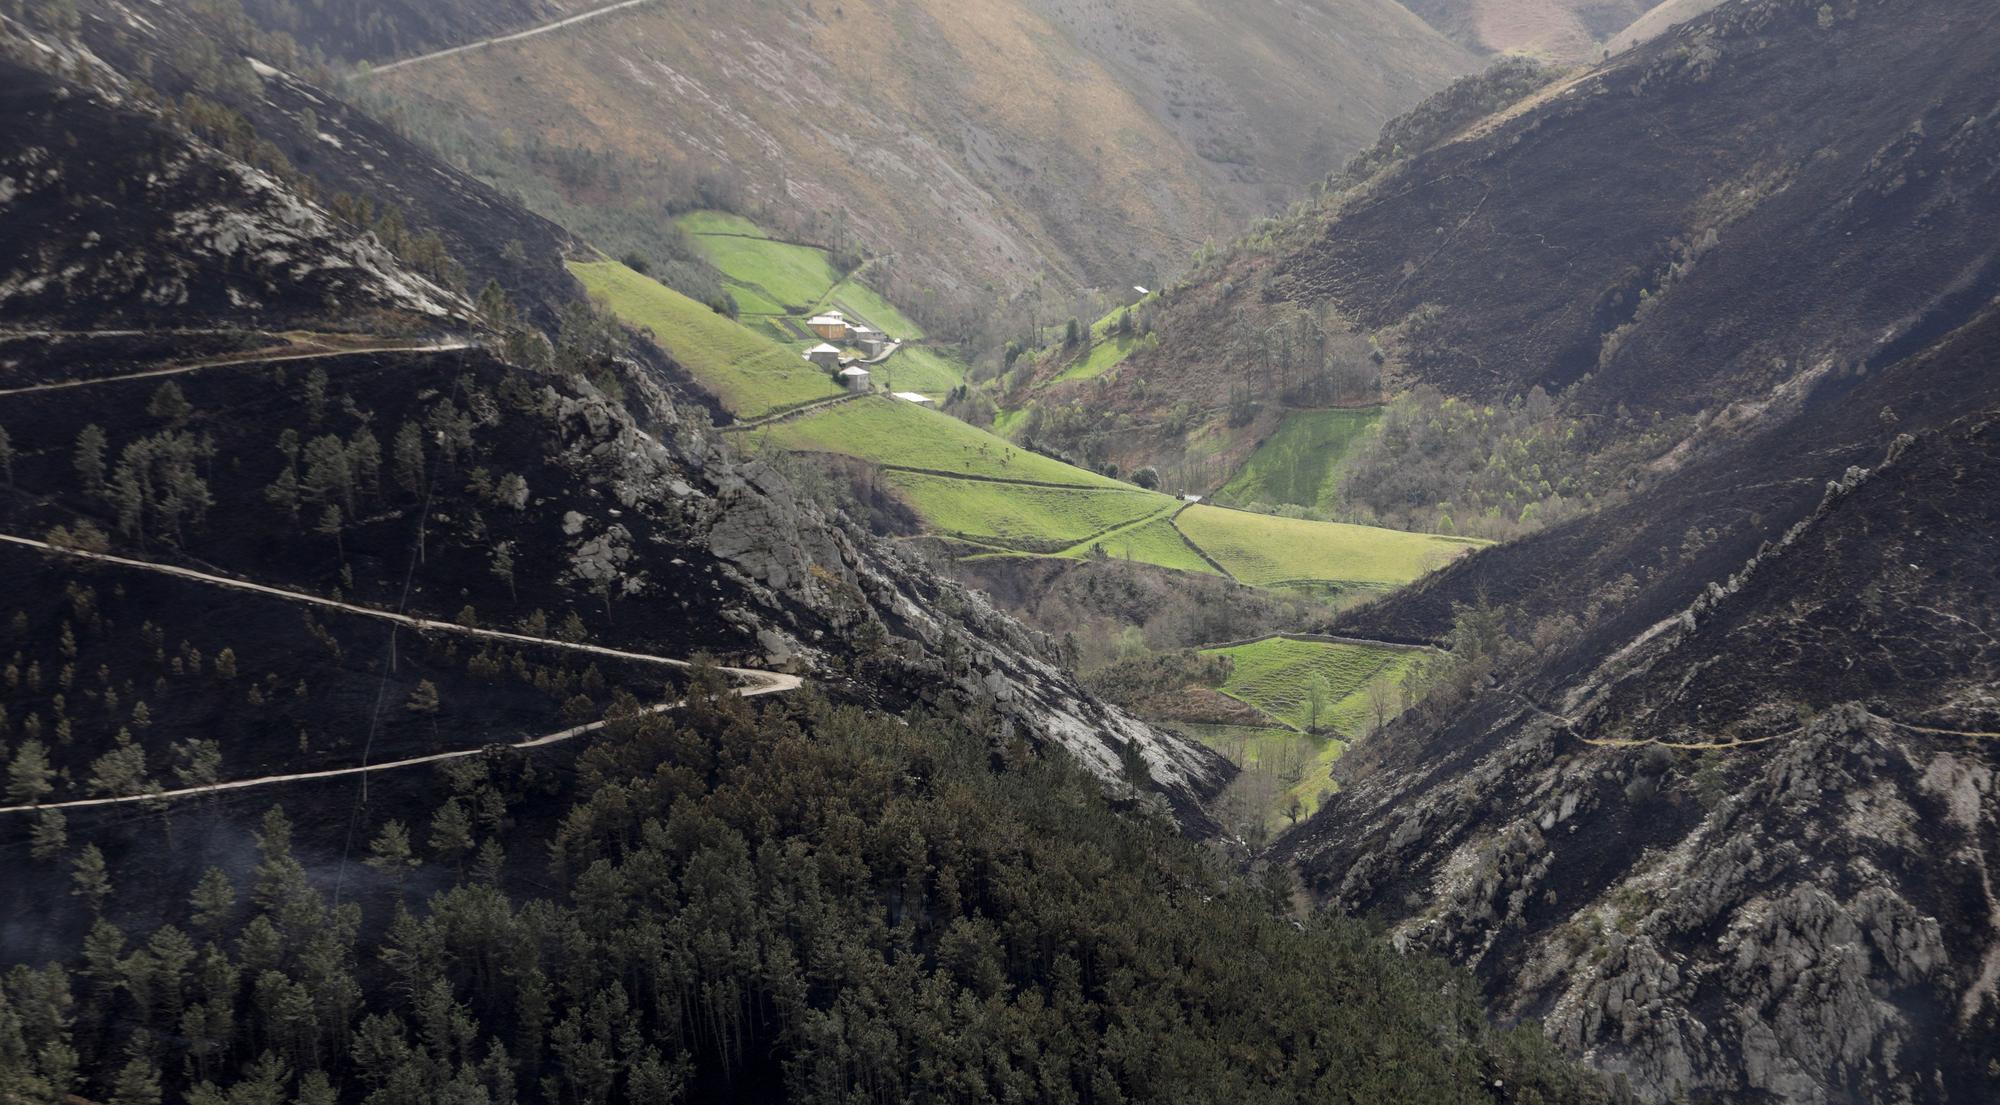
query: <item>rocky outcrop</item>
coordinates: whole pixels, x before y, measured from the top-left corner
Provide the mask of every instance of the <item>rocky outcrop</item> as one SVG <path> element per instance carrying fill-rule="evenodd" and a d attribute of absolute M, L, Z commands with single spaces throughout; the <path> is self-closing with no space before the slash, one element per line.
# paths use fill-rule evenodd
<path fill-rule="evenodd" d="M 1472 964 L 1507 1014 L 1541 1019 L 1557 1041 L 1626 1078 L 1649 1100 L 1966 1102 L 1990 1100 L 1999 1087 L 2000 921 L 1991 887 L 2000 816 L 1993 761 L 2000 728 L 1991 688 L 2000 677 L 2000 574 L 1989 554 L 2000 513 L 2000 419 L 1978 414 L 1929 432 L 1898 435 L 1874 465 L 1837 468 L 1815 506 L 1737 568 L 1706 583 L 1664 580 L 1654 589 L 1683 601 L 1624 637 L 1587 638 L 1596 662 L 1578 668 L 1576 651 L 1532 658 L 1426 732 L 1406 724 L 1373 774 L 1358 778 L 1286 846 L 1321 894 L 1347 910 L 1393 914 L 1398 939 Z M 1982 327 L 1933 355 L 1936 365 L 1989 347 Z"/>
<path fill-rule="evenodd" d="M 716 560 L 732 590 L 744 597 L 721 615 L 742 634 L 746 662 L 820 676 L 862 698 L 884 704 L 990 704 L 1005 731 L 1069 753 L 1119 793 L 1155 792 L 1185 829 L 1203 834 L 1214 827 L 1202 807 L 1235 773 L 1229 762 L 1196 742 L 1153 726 L 1096 699 L 1055 662 L 1056 643 L 995 608 L 984 596 L 948 579 L 935 567 L 843 518 L 829 518 L 764 461 L 739 457 L 702 419 L 676 404 L 664 382 L 636 363 L 626 365 L 628 413 L 601 397 L 562 401 L 550 394 L 565 430 L 564 458 L 609 491 L 619 510 L 646 517 L 672 538 L 646 545 L 617 519 L 577 516 L 565 526 L 572 574 L 590 586 L 634 595 L 677 578 L 669 563 L 691 541 Z"/>

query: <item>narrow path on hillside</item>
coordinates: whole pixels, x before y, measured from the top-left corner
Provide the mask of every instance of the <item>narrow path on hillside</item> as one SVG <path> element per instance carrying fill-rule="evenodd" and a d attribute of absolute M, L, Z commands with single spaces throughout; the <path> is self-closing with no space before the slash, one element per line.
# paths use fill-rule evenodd
<path fill-rule="evenodd" d="M 693 668 L 693 661 L 429 620 L 158 563 L 58 546 L 32 539 L 0 534 L 0 542 L 58 555 L 139 570 L 377 619 L 425 631 L 526 644 L 687 670 Z M 126 796 L 0 807 L 0 813 L 93 807 L 167 799 L 292 782 L 361 775 L 440 762 L 482 754 L 483 748 L 458 750 L 378 764 L 311 772 L 272 775 L 205 786 Z M 749 683 L 733 692 L 746 698 L 794 692 L 804 684 L 800 676 L 750 669 L 722 667 L 718 670 Z M 545 747 L 603 729 L 609 722 L 599 721 L 507 746 L 518 750 Z M 678 707 L 679 700 L 649 708 L 648 713 L 658 714 Z"/>
<path fill-rule="evenodd" d="M 408 353 L 439 353 L 470 349 L 474 345 L 470 341 L 455 340 L 413 345 L 396 345 L 289 353 L 242 354 L 100 378 L 67 380 L 0 390 L 0 398 L 25 394 L 48 392 L 174 376 L 212 368 L 283 363 L 357 356 Z"/>
<path fill-rule="evenodd" d="M 1443 650 L 1434 646 L 1333 635 L 1286 632 L 1274 632 L 1251 638 L 1203 645 L 1199 646 L 1199 651 L 1247 647 L 1273 640 L 1285 640 L 1302 643 L 1347 645 L 1404 652 L 1424 652 L 1440 655 L 1447 655 Z"/>
<path fill-rule="evenodd" d="M 133 329 L 57 329 L 0 327 L 0 341 L 30 338 L 84 339 L 137 337 L 169 335 L 178 336 L 232 336 L 247 333 L 270 333 L 241 327 Z"/>
<path fill-rule="evenodd" d="M 814 401 L 747 421 L 741 421 L 722 428 L 723 433 L 744 432 L 789 420 L 861 397 L 867 393 L 848 393 Z"/>
<path fill-rule="evenodd" d="M 2000 732 L 1969 731 L 1916 725 L 1868 712 L 1869 718 L 1903 729 L 1928 735 L 1956 737 L 1986 741 L 2000 740 Z"/>
<path fill-rule="evenodd" d="M 726 231 L 690 231 L 691 236 L 699 238 L 731 238 L 788 245 L 831 253 L 830 248 L 817 243 L 774 236 L 767 234 L 754 234 Z"/>
<path fill-rule="evenodd" d="M 1169 525 L 1198 556 L 1224 578 L 1240 584 L 1243 582 L 1204 549 L 1180 527 L 1179 517 L 1198 503 L 1184 501 L 1168 518 Z"/>
<path fill-rule="evenodd" d="M 379 74 L 418 64 L 488 47 L 522 40 L 587 21 L 610 13 L 648 3 L 654 0 L 623 0 L 613 4 L 526 30 L 445 49 L 372 67 L 372 73 Z"/>
<path fill-rule="evenodd" d="M 1143 495 L 1158 494 L 1133 486 L 1082 485 L 991 476 L 894 464 L 878 464 L 883 471 L 895 471 L 974 482 L 1068 490 Z M 803 450 L 800 452 L 813 452 L 816 450 Z"/>
<path fill-rule="evenodd" d="M 264 776 L 197 787 L 155 791 L 141 794 L 0 807 L 0 814 L 46 810 L 64 810 L 154 802 L 291 783 L 353 777 L 440 763 L 487 754 L 494 746 L 482 746 L 381 763 L 315 771 Z M 606 719 L 500 747 L 510 750 L 528 750 L 552 746 L 604 729 L 622 719 Z M 789 688 L 767 685 L 736 690 L 738 696 L 748 698 L 786 692 Z M 681 708 L 683 699 L 646 708 L 639 716 L 653 716 Z"/>
<path fill-rule="evenodd" d="M 1101 546 L 1119 536 L 1152 523 L 1169 517 L 1173 509 L 1169 506 L 1112 526 L 1065 549 L 1056 556 L 1068 558 L 1083 558 L 1089 554 L 1089 546 L 1096 545 Z M 1107 557 L 1112 551 L 1105 546 Z"/>
<path fill-rule="evenodd" d="M 1639 748 L 1656 745 L 1674 751 L 1726 751 L 1772 743 L 1804 731 L 1806 727 L 1800 726 L 1784 732 L 1761 737 L 1723 741 L 1676 742 L 1625 738 L 1595 738 L 1582 736 L 1575 720 L 1554 712 L 1516 691 L 1503 691 L 1505 695 L 1514 699 L 1532 713 L 1559 726 L 1581 743 L 1594 747 L 1626 749 Z"/>
<path fill-rule="evenodd" d="M 467 626 L 412 616 L 175 566 L 60 546 L 29 538 L 0 534 L 0 543 L 31 548 L 58 555 L 135 569 L 395 623 L 423 631 L 524 644 L 617 659 L 654 664 L 685 670 L 693 668 L 693 662 L 600 646 Z M 799 677 L 751 669 L 721 668 L 726 673 L 754 683 L 790 692 L 801 684 Z"/>

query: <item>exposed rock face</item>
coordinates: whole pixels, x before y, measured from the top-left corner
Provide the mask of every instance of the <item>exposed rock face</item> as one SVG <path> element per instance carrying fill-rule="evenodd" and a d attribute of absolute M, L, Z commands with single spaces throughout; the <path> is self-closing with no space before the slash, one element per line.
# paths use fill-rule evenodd
<path fill-rule="evenodd" d="M 0 307 L 14 325 L 61 328 L 86 318 L 96 327 L 182 327 L 230 323 L 266 327 L 296 322 L 304 310 L 322 314 L 328 302 L 405 317 L 413 329 L 465 324 L 469 308 L 462 298 L 403 267 L 372 238 L 356 238 L 335 227 L 328 216 L 258 169 L 173 133 L 110 85 L 82 94 L 12 61 L 0 61 L 0 109 L 10 118 L 10 144 L 0 159 L 0 255 L 9 259 L 0 275 Z M 28 48 L 0 31 L 0 50 Z"/>
<path fill-rule="evenodd" d="M 2000 808 L 1993 781 L 2000 723 L 1992 688 L 2000 677 L 2000 576 L 1990 552 L 2000 525 L 2000 419 L 1989 413 L 1895 439 L 1875 466 L 1838 468 L 1809 512 L 1732 573 L 1705 583 L 1669 580 L 1652 589 L 1685 602 L 1619 642 L 1607 638 L 1533 661 L 1424 734 L 1417 726 L 1288 845 L 1323 894 L 1346 908 L 1400 916 L 1399 937 L 1476 966 L 1507 1013 L 1544 1019 L 1554 1037 L 1657 1100 L 1974 1102 L 2000 1093 L 1999 915 L 1992 890 Z M 1983 360 L 1996 337 L 1991 319 L 1905 369 L 1905 383 Z"/>

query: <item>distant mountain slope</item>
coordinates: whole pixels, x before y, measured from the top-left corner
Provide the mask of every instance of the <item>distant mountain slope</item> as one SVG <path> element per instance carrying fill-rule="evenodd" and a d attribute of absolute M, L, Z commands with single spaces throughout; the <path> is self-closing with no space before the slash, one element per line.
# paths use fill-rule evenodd
<path fill-rule="evenodd" d="M 1481 121 L 1498 98 L 1466 93 L 1468 112 L 1430 111 L 1446 124 L 1370 155 L 1314 213 L 1236 246 L 1162 301 L 1155 349 L 1135 351 L 1114 377 L 1075 391 L 1079 417 L 1092 432 L 1116 433 L 1112 461 L 1166 465 L 1242 442 L 1245 431 L 1230 423 L 1232 394 L 1271 404 L 1292 380 L 1365 367 L 1358 357 L 1376 355 L 1391 388 L 1420 384 L 1491 402 L 1540 388 L 1563 399 L 1594 429 L 1579 442 L 1592 451 L 1650 432 L 1698 443 L 1789 407 L 1801 390 L 1904 354 L 1956 326 L 2000 287 L 1995 241 L 1995 30 L 1989 11 L 1929 2 L 1917 17 L 1885 4 L 1830 6 L 1800 2 L 1728 4 L 1647 45 L 1546 86 L 1506 81 L 1514 105 Z M 1621 464 L 1607 486 L 1658 474 Z M 1178 403 L 1192 406 L 1193 419 L 1168 417 Z"/>
<path fill-rule="evenodd" d="M 1768 400 L 1783 387 L 1947 326 L 2000 280 L 1988 267 L 1994 223 L 1992 157 L 1996 29 L 1988 12 L 1929 2 L 1917 18 L 1895 6 L 1865 3 L 1842 9 L 1798 2 L 1734 4 L 1404 164 L 1337 207 L 1313 240 L 1282 257 L 1264 299 L 1332 303 L 1369 330 L 1403 329 L 1408 375 L 1463 393 L 1502 394 L 1536 385 L 1555 392 L 1589 377 L 1582 394 L 1595 404 L 1691 413 L 1720 398 Z"/>
<path fill-rule="evenodd" d="M 1656 37 L 1718 6 L 1723 0 L 1664 0 L 1607 40 L 1605 47 L 1610 53 L 1618 53 Z"/>
<path fill-rule="evenodd" d="M 1476 50 L 1500 53 L 1517 52 L 1563 61 L 1594 60 L 1600 43 L 1626 28 L 1647 9 L 1652 0 L 1404 0 L 1406 6 L 1455 40 Z"/>
<path fill-rule="evenodd" d="M 986 302 L 1052 276 L 1047 312 L 1067 311 L 1065 291 L 1087 285 L 1125 286 L 1179 261 L 1206 237 L 1224 235 L 1291 198 L 1371 137 L 1382 122 L 1467 66 L 1465 54 L 1389 0 L 1345 0 L 1224 10 L 1183 0 L 1096 0 L 1092 3 L 890 4 L 866 0 L 835 6 L 710 5 L 696 13 L 674 4 L 643 4 L 557 32 L 400 69 L 374 79 L 422 115 L 471 129 L 482 144 L 516 143 L 573 160 L 609 159 L 642 189 L 658 186 L 661 168 L 722 180 L 746 202 L 814 227 L 820 240 L 891 254 L 906 281 L 952 299 Z M 570 198 L 596 203 L 587 187 L 576 186 Z"/>

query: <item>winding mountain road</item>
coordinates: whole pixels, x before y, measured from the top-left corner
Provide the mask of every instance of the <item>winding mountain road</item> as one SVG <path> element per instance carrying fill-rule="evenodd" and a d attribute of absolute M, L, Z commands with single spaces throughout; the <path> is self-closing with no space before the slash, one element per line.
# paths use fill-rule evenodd
<path fill-rule="evenodd" d="M 421 631 L 524 644 L 686 670 L 694 666 L 692 661 L 437 621 L 353 604 L 180 567 L 61 546 L 38 540 L 0 534 L 0 544 L 30 548 L 46 553 L 164 575 L 218 587 L 252 593 L 394 623 Z M 158 801 L 287 783 L 354 776 L 443 762 L 483 754 L 486 748 L 464 749 L 383 763 L 319 771 L 281 774 L 144 794 L 0 807 L 0 814 L 50 809 L 62 810 Z M 804 685 L 800 676 L 750 669 L 725 667 L 719 670 L 746 683 L 734 692 L 744 698 L 790 693 Z M 515 749 L 531 749 L 558 744 L 605 728 L 610 723 L 602 720 L 506 746 Z M 663 713 L 679 707 L 679 701 L 649 707 L 648 714 Z"/>
<path fill-rule="evenodd" d="M 406 67 L 488 47 L 518 41 L 580 23 L 621 10 L 653 2 L 655 0 L 623 0 L 610 5 L 526 30 L 428 53 L 372 67 L 372 74 L 382 74 Z"/>
<path fill-rule="evenodd" d="M 17 395 L 64 390 L 173 376 L 214 368 L 248 365 L 259 365 L 371 355 L 406 353 L 438 353 L 472 349 L 473 342 L 459 340 L 430 343 L 356 347 L 288 353 L 256 353 L 235 355 L 99 378 L 65 380 L 0 390 L 0 398 Z"/>

